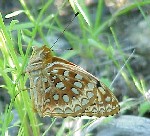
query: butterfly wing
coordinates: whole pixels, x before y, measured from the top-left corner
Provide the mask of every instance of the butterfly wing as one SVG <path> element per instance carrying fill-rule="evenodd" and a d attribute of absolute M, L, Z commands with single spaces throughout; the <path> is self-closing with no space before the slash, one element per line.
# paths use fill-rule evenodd
<path fill-rule="evenodd" d="M 51 63 L 47 65 L 43 75 L 40 81 L 45 81 L 44 84 L 41 82 L 41 86 L 45 91 L 43 98 L 44 104 L 42 112 L 41 110 L 42 116 L 47 116 L 64 117 L 71 116 L 73 117 L 85 115 L 90 116 L 98 116 L 96 117 L 113 115 L 118 113 L 119 109 L 118 101 L 117 100 L 113 93 L 102 83 L 95 77 L 80 67 L 72 63 L 57 57 L 53 57 L 52 63 Z"/>
<path fill-rule="evenodd" d="M 35 111 L 38 112 L 41 117 L 47 116 L 58 117 L 64 117 L 71 116 L 73 117 L 85 115 L 90 116 L 97 116 L 97 117 L 113 115 L 119 113 L 119 105 L 117 100 L 113 93 L 101 82 L 95 77 L 80 67 L 70 62 L 57 57 L 53 57 L 51 52 L 49 48 L 45 46 L 40 47 L 42 48 L 36 48 L 33 52 L 26 70 L 29 76 L 30 82 L 30 91 L 31 97 Z"/>

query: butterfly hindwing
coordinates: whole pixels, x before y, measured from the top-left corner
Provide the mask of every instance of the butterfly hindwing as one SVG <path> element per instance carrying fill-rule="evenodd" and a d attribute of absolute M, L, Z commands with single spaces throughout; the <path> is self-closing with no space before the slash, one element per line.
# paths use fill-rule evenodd
<path fill-rule="evenodd" d="M 118 102 L 116 98 L 109 88 L 107 87 L 95 77 L 80 67 L 70 62 L 60 58 L 52 56 L 50 49 L 44 46 L 35 50 L 33 55 L 31 58 L 27 68 L 27 72 L 29 75 L 31 90 L 31 98 L 34 104 L 34 107 L 41 117 L 45 116 L 62 117 L 72 116 L 73 117 L 86 115 L 89 116 L 96 116 L 98 117 L 103 116 L 107 116 L 117 114 L 119 111 L 119 107 Z"/>

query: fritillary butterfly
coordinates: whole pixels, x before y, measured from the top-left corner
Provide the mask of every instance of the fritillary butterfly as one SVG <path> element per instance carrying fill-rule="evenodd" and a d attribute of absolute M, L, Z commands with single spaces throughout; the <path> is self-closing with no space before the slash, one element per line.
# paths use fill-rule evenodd
<path fill-rule="evenodd" d="M 53 56 L 50 49 L 44 45 L 39 48 L 37 47 L 33 49 L 33 52 L 28 65 L 26 71 L 29 76 L 30 82 L 30 91 L 31 97 L 35 111 L 42 117 L 48 116 L 55 117 L 66 117 L 70 116 L 74 117 L 81 116 L 95 116 L 97 117 L 113 115 L 118 113 L 120 108 L 118 101 L 114 95 L 106 85 L 105 85 L 95 77 L 80 67 L 70 62 L 65 60 L 58 57 Z"/>

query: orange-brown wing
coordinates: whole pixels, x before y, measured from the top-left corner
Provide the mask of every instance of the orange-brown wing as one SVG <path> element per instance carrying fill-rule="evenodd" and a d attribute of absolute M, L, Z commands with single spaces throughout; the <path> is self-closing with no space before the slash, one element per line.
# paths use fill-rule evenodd
<path fill-rule="evenodd" d="M 40 76 L 37 76 L 30 78 L 30 82 L 32 82 L 33 89 L 31 91 L 31 97 L 34 102 L 34 106 L 40 116 L 45 117 L 43 116 L 64 117 L 71 116 L 73 117 L 86 115 L 89 116 L 96 116 L 98 117 L 103 116 L 107 116 L 117 114 L 119 111 L 119 105 L 117 100 L 113 93 L 102 83 L 95 77 L 83 69 L 76 65 L 60 58 L 54 57 L 53 56 L 53 61 L 51 63 L 47 64 L 45 68 L 40 71 Z"/>

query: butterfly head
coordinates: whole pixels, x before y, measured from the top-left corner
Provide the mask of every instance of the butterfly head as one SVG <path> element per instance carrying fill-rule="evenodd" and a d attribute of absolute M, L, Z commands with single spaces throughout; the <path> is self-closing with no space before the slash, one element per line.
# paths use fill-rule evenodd
<path fill-rule="evenodd" d="M 32 71 L 29 69 L 33 69 L 34 66 L 34 69 L 37 68 L 39 68 L 45 64 L 47 64 L 47 63 L 52 61 L 52 54 L 51 50 L 47 47 L 46 46 L 45 44 L 44 46 L 40 47 L 38 47 L 34 46 L 33 48 L 33 52 L 30 58 L 30 60 L 26 69 L 26 71 Z"/>
<path fill-rule="evenodd" d="M 40 47 L 40 48 L 35 46 L 33 47 L 33 51 L 32 55 L 30 59 L 30 62 L 35 61 L 33 62 L 37 61 L 35 62 L 39 61 L 42 61 L 46 59 L 53 57 L 52 56 L 51 50 L 47 47 L 46 46 L 45 44 L 44 46 Z"/>

